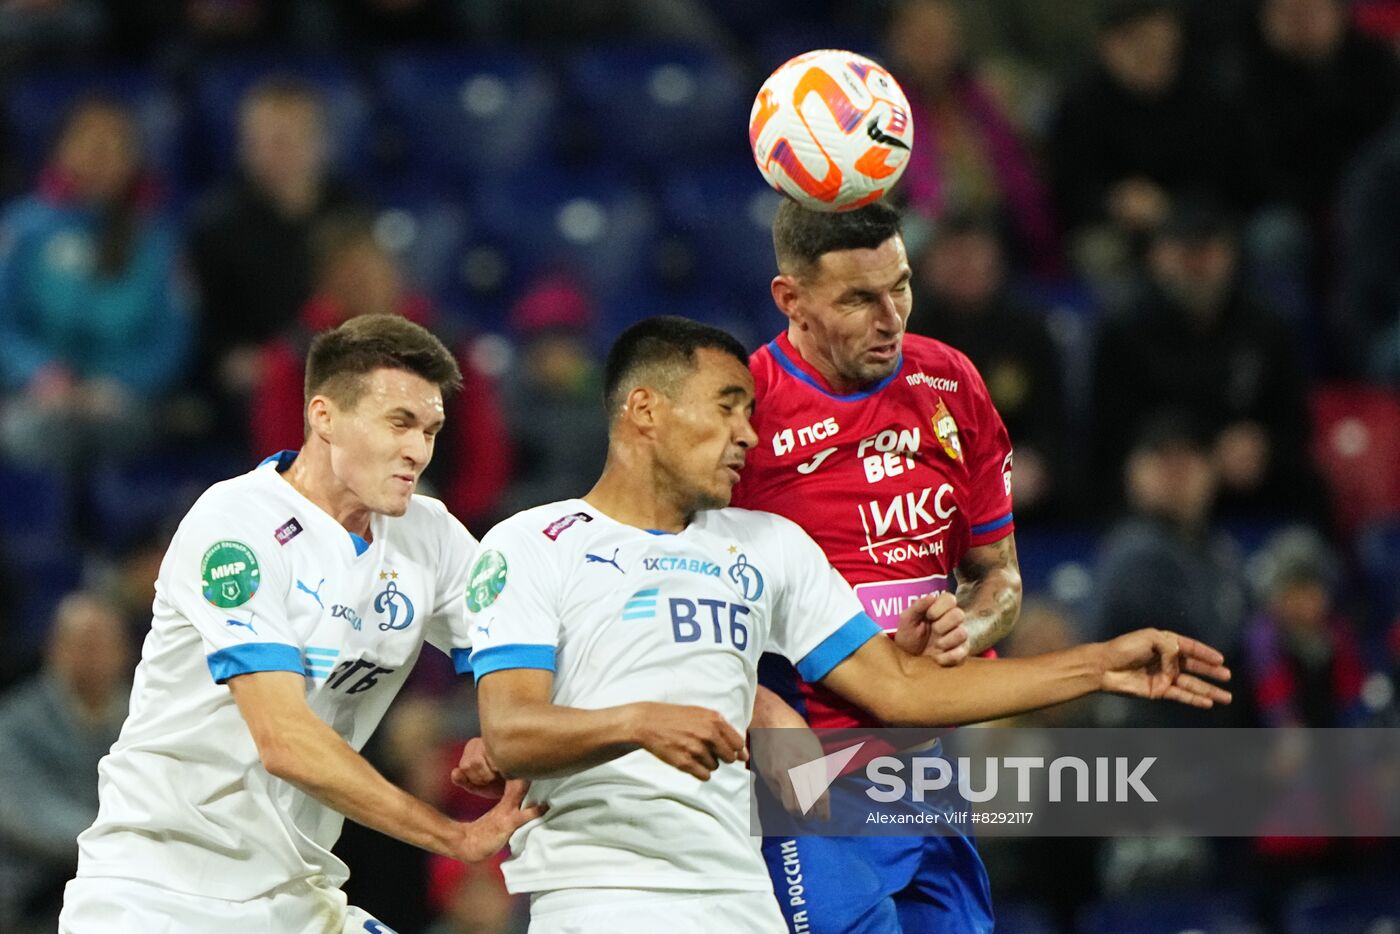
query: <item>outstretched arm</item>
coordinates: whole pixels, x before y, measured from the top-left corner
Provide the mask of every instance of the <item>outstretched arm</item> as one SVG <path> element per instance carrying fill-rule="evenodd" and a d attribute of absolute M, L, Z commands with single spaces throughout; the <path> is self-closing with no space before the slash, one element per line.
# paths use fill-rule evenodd
<path fill-rule="evenodd" d="M 942 667 L 930 658 L 909 655 L 884 638 L 871 638 L 823 678 L 822 684 L 892 725 L 940 726 L 973 723 L 1014 715 L 1102 691 L 1173 701 L 1204 708 L 1231 701 L 1229 693 L 1205 680 L 1228 681 L 1230 676 L 1221 654 L 1210 646 L 1163 630 L 1139 630 L 1105 643 L 1090 643 L 1059 652 L 1021 659 L 970 659 L 960 667 Z M 927 597 L 905 612 L 900 629 L 917 625 L 935 601 Z"/>
<path fill-rule="evenodd" d="M 502 849 L 515 829 L 545 812 L 542 806 L 522 808 L 525 784 L 513 782 L 497 805 L 475 822 L 457 822 L 387 780 L 310 709 L 305 700 L 304 678 L 299 674 L 283 671 L 264 671 L 234 676 L 227 684 L 251 733 L 265 769 L 329 807 L 366 826 L 432 852 L 466 861 L 484 860 Z"/>

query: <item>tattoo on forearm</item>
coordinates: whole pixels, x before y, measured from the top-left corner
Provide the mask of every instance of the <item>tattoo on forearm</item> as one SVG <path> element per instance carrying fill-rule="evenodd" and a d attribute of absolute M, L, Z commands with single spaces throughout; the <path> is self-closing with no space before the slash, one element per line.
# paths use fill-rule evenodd
<path fill-rule="evenodd" d="M 968 631 L 971 652 L 979 653 L 995 645 L 1013 629 L 1020 611 L 1022 586 L 1013 535 L 998 542 L 969 550 L 957 569 L 958 582 L 957 599 L 966 615 L 964 624 Z"/>

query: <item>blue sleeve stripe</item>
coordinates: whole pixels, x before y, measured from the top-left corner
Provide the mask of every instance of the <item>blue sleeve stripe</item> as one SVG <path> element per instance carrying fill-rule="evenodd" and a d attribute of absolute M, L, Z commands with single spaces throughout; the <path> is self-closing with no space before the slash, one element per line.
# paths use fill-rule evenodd
<path fill-rule="evenodd" d="M 471 649 L 453 648 L 450 653 L 455 672 L 460 675 L 471 674 L 473 670 L 470 659 Z"/>
<path fill-rule="evenodd" d="M 854 616 L 827 637 L 795 665 L 800 676 L 810 684 L 819 681 L 872 637 L 881 634 L 882 629 L 863 611 Z"/>
<path fill-rule="evenodd" d="M 999 529 L 1007 525 L 1013 521 L 1013 513 L 1008 513 L 1001 517 L 984 524 L 972 526 L 970 532 L 974 535 L 979 535 Z"/>
<path fill-rule="evenodd" d="M 246 643 L 219 650 L 207 656 L 207 663 L 214 681 L 220 685 L 238 675 L 264 671 L 286 671 L 304 674 L 301 652 L 296 646 L 284 643 Z"/>
<path fill-rule="evenodd" d="M 519 669 L 539 669 L 554 672 L 556 668 L 554 646 L 542 644 L 506 644 L 472 652 L 470 658 L 471 671 L 478 680 L 487 674 L 498 670 Z"/>

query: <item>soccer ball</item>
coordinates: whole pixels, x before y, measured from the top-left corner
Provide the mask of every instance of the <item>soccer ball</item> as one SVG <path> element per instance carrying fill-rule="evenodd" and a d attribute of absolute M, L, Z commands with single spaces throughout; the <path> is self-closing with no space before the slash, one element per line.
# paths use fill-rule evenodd
<path fill-rule="evenodd" d="M 761 172 L 771 186 L 809 208 L 824 211 L 850 210 L 880 199 L 894 186 L 908 164 L 914 133 L 908 100 L 889 72 L 872 60 L 845 50 L 818 50 L 799 55 L 780 66 L 761 86 L 751 112 L 749 130 L 752 153 Z"/>

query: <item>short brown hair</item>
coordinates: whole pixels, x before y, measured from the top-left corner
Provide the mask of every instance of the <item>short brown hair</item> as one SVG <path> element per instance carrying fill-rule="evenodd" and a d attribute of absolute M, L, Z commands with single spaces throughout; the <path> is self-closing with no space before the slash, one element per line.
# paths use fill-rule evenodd
<path fill-rule="evenodd" d="M 426 329 L 398 315 L 364 315 L 352 319 L 331 330 L 321 333 L 313 340 L 307 358 L 305 378 L 305 398 L 308 403 L 316 394 L 326 395 L 344 408 L 354 408 L 366 389 L 366 376 L 376 369 L 396 369 L 411 372 L 438 386 L 445 397 L 462 386 L 462 373 L 452 354 L 440 340 Z"/>
<path fill-rule="evenodd" d="M 785 199 L 780 205 L 773 222 L 772 231 L 776 259 L 780 273 L 802 277 L 807 274 L 825 253 L 855 249 L 874 249 L 901 232 L 901 216 L 897 210 L 881 201 L 852 210 L 840 212 L 820 212 L 802 207 L 794 201 Z"/>

